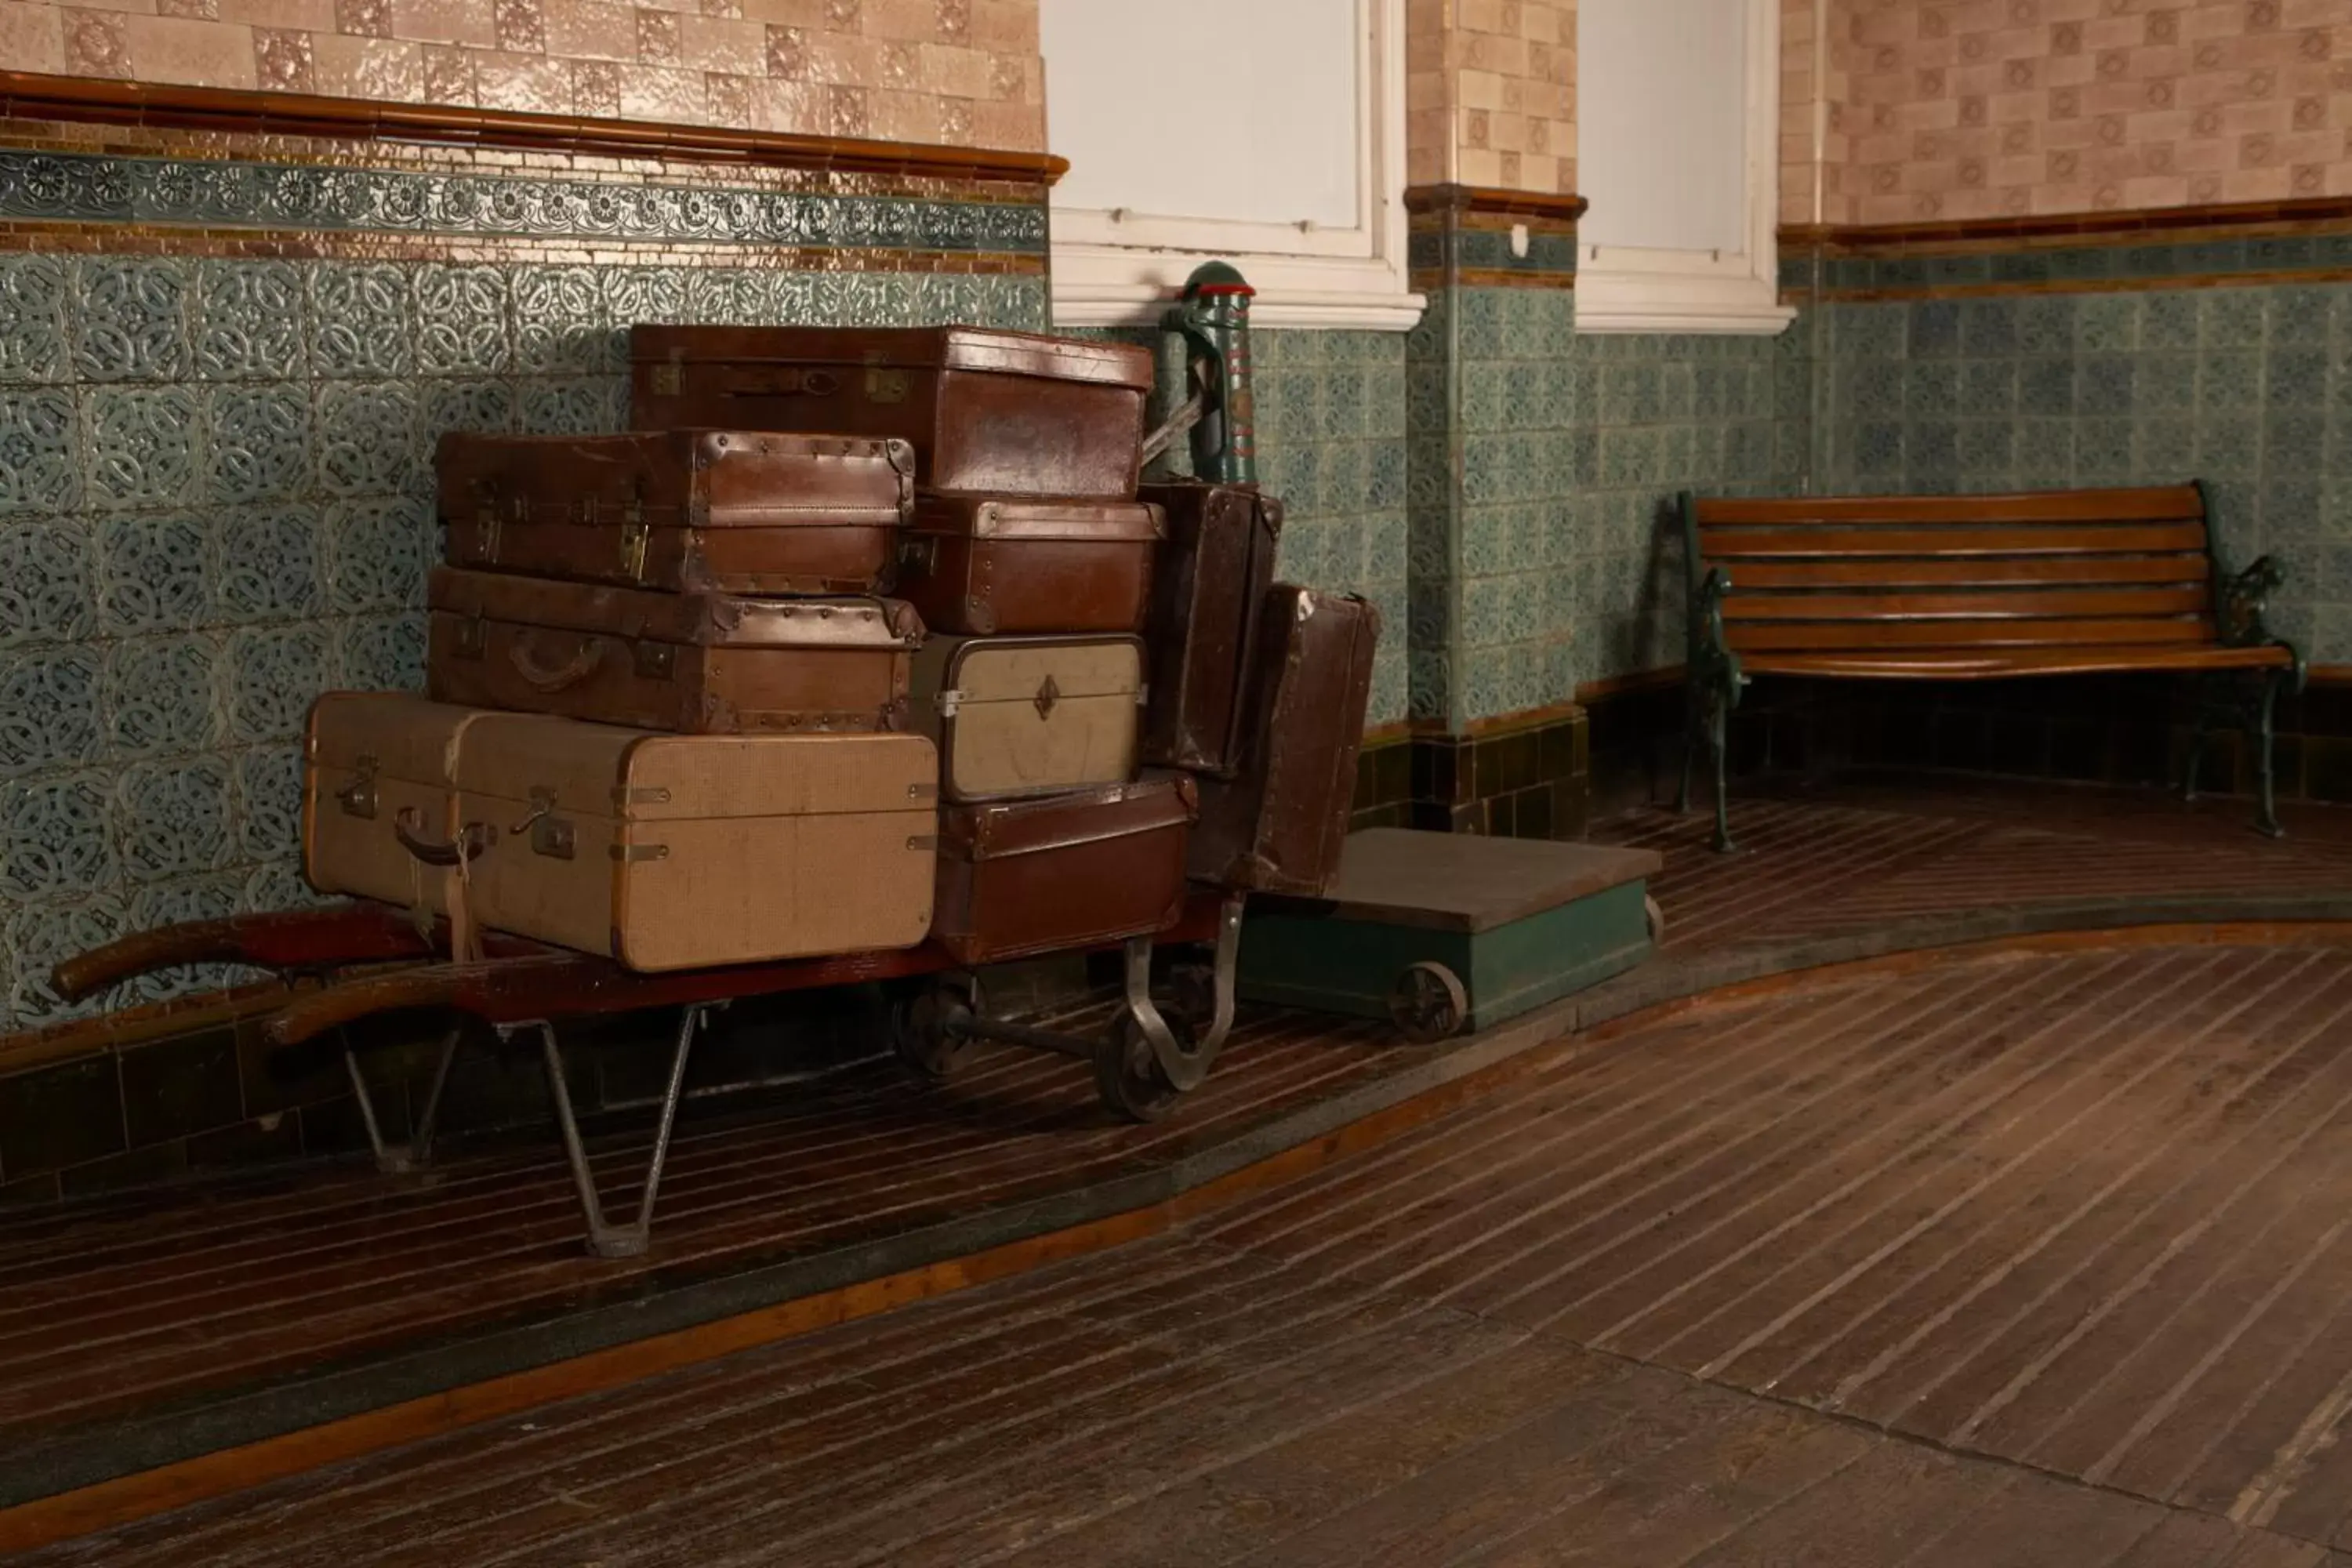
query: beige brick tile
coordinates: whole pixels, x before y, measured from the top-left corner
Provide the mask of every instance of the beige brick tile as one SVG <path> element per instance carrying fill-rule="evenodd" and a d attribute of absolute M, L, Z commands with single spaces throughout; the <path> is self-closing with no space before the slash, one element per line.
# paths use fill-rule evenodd
<path fill-rule="evenodd" d="M 0 68 L 31 72 L 59 73 L 65 70 L 64 32 L 60 7 L 45 4 L 22 4 L 9 0 L 0 5 Z"/>
<path fill-rule="evenodd" d="M 127 13 L 121 18 L 121 35 L 132 73 L 142 81 L 252 90 L 258 85 L 252 28 L 238 25 Z"/>
<path fill-rule="evenodd" d="M 481 48 L 494 48 L 497 39 L 492 0 L 388 0 L 389 36 L 425 43 L 455 44 Z M 593 0 L 551 0 L 551 6 L 593 4 Z"/>

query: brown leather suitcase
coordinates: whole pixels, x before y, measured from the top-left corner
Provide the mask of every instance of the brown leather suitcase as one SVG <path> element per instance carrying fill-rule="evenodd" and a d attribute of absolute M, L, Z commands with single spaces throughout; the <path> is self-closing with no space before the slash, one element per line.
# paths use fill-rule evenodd
<path fill-rule="evenodd" d="M 478 924 L 610 957 L 634 969 L 657 972 L 915 946 L 929 934 L 935 888 L 936 754 L 923 737 L 901 734 L 676 736 L 530 714 L 484 714 L 467 728 L 455 764 L 460 815 L 484 847 L 468 867 L 467 896 Z"/>
<path fill-rule="evenodd" d="M 1185 900 L 1185 845 L 1197 804 L 1192 781 L 1179 775 L 1037 799 L 943 807 L 932 937 L 960 963 L 974 965 L 1107 942 L 1164 930 L 1181 919 Z"/>
<path fill-rule="evenodd" d="M 641 430 L 691 426 L 848 433 L 908 440 L 916 449 L 919 481 L 929 489 L 996 494 L 1126 500 L 1133 499 L 1139 473 L 1145 400 L 1156 379 L 1152 353 L 1143 347 L 967 327 L 889 329 L 640 325 L 632 328 L 632 425 Z"/>
<path fill-rule="evenodd" d="M 573 437 L 445 433 L 436 452 L 439 502 L 451 564 L 670 590 L 772 595 L 860 594 L 887 590 L 895 565 L 899 527 L 912 509 L 913 452 L 905 442 L 861 437 L 718 430 Z"/>
<path fill-rule="evenodd" d="M 1184 482 L 1146 485 L 1140 495 L 1165 511 L 1167 541 L 1153 584 L 1149 637 L 1154 655 L 1140 754 L 1146 763 L 1226 777 L 1239 765 L 1244 716 L 1243 690 L 1249 673 L 1258 608 L 1272 581 L 1284 513 L 1282 502 L 1248 487 Z"/>
<path fill-rule="evenodd" d="M 918 609 L 930 631 L 971 634 L 1141 632 L 1148 614 L 1154 558 L 1164 532 L 1160 509 L 1135 502 L 1078 502 L 927 493 L 918 499 L 905 542 L 898 593 Z"/>
<path fill-rule="evenodd" d="M 901 602 L 870 598 L 753 599 L 710 593 L 670 594 L 437 567 L 429 580 L 428 689 L 436 700 L 683 733 L 903 731 L 912 653 L 924 637 L 919 618 Z"/>
<path fill-rule="evenodd" d="M 1141 640 L 1130 635 L 1052 637 L 930 637 L 913 658 L 910 727 L 934 739 L 940 754 L 943 799 L 962 802 L 1012 798 L 1128 782 L 1136 776 L 1138 731 L 1144 691 L 1145 655 Z"/>
<path fill-rule="evenodd" d="M 1368 602 L 1278 584 L 1266 594 L 1260 609 L 1253 674 L 1245 701 L 1246 735 L 1242 769 L 1234 779 L 1200 781 L 1201 816 L 1189 858 L 1193 879 L 1230 889 L 1318 897 L 1337 870 L 1351 810 L 1379 626 L 1378 614 Z"/>

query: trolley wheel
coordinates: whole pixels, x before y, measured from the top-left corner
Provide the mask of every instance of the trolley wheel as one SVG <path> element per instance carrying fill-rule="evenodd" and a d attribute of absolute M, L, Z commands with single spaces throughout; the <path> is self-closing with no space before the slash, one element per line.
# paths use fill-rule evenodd
<path fill-rule="evenodd" d="M 1390 1016 L 1410 1042 L 1422 1045 L 1434 1044 L 1459 1034 L 1468 1016 L 1467 994 L 1459 978 L 1445 965 L 1430 962 L 1413 963 L 1399 974 L 1389 997 Z"/>
<path fill-rule="evenodd" d="M 1666 919 L 1655 897 L 1645 895 L 1644 901 L 1645 915 L 1649 937 L 1654 946 L 1663 944 L 1666 928 Z"/>
<path fill-rule="evenodd" d="M 1097 1045 L 1092 1058 L 1097 1091 L 1105 1105 L 1124 1118 L 1140 1124 L 1155 1121 L 1165 1116 L 1181 1093 L 1163 1078 L 1150 1044 L 1133 1017 L 1123 1014 L 1111 1034 Z"/>
<path fill-rule="evenodd" d="M 890 1037 L 894 1051 L 906 1068 L 919 1080 L 936 1083 L 948 1078 L 970 1052 L 975 1038 L 949 1026 L 951 1018 L 978 1013 L 981 1000 L 976 981 L 934 978 L 896 1001 L 891 1009 Z"/>

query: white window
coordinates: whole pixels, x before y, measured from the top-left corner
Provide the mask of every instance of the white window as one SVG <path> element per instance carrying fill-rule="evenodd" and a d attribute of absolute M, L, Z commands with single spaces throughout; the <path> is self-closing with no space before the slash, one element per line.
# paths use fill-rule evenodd
<path fill-rule="evenodd" d="M 1154 322 L 1195 267 L 1210 258 L 1234 261 L 1258 290 L 1252 319 L 1259 324 L 1406 330 L 1418 319 L 1423 302 L 1407 286 L 1404 189 L 1403 0 L 1195 0 L 1172 10 L 1160 0 L 1041 0 L 1050 145 L 1073 165 L 1053 195 L 1054 318 L 1064 326 Z"/>
<path fill-rule="evenodd" d="M 1780 7 L 1776 0 L 1581 0 L 1579 12 L 1579 185 L 1591 205 L 1580 225 L 1577 314 L 1580 331 L 1778 332 L 1794 314 L 1778 303 L 1777 253 Z"/>

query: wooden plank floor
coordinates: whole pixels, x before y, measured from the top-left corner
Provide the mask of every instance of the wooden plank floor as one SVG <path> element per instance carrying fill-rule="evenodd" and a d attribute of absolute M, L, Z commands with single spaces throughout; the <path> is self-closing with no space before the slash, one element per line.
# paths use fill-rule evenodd
<path fill-rule="evenodd" d="M 384 1178 L 367 1165 L 299 1171 L 0 1218 L 0 1450 L 100 1422 L 366 1362 L 370 1356 L 640 1296 L 649 1289 L 858 1243 L 1072 1189 L 1168 1161 L 1383 1069 L 1389 1042 L 1369 1026 L 1263 1015 L 1243 1024 L 1214 1075 L 1175 1120 L 1147 1129 L 1114 1123 L 1099 1107 L 1085 1065 L 1006 1047 L 980 1049 L 950 1084 L 924 1090 L 880 1061 L 784 1110 L 681 1129 L 665 1176 L 656 1244 L 646 1258 L 615 1263 L 586 1256 L 567 1169 L 553 1139 L 456 1158 L 424 1177 Z M 593 1150 L 609 1211 L 630 1212 L 648 1137 L 638 1130 L 600 1141 Z"/>
<path fill-rule="evenodd" d="M 2247 828 L 2242 802 L 2210 802 L 2192 811 L 2162 795 L 1932 785 L 1924 798 L 1916 783 L 1898 786 L 1834 785 L 1819 795 L 1738 800 L 1732 816 L 1739 854 L 1721 857 L 1711 848 L 1711 815 L 1643 807 L 1617 813 L 1594 824 L 1595 839 L 1659 850 L 1667 865 L 1653 889 L 1668 916 L 1667 952 L 1686 952 L 1870 928 L 1906 918 L 2078 901 L 2289 895 L 2352 896 L 2352 812 L 2310 807 L 2290 816 L 2292 837 L 2266 841 Z"/>
<path fill-rule="evenodd" d="M 364 1165 L 243 1175 L 51 1209 L 0 1211 L 0 1451 L 372 1363 L 398 1352 L 640 1297 L 646 1292 L 1048 1198 L 1215 1145 L 1282 1113 L 1418 1059 L 1372 1026 L 1262 1015 L 1250 1017 L 1208 1084 L 1160 1129 L 1113 1127 L 1097 1109 L 1083 1066 L 1006 1049 L 984 1052 L 947 1089 L 918 1093 L 885 1064 L 852 1073 L 786 1109 L 686 1125 L 670 1164 L 652 1255 L 621 1265 L 583 1256 L 573 1197 L 553 1138 L 457 1154 L 429 1177 L 386 1179 Z M 2253 837 L 2236 814 L 2185 815 L 2168 802 L 2126 809 L 2042 795 L 2023 806 L 1955 797 L 1947 809 L 1889 810 L 1889 799 L 1743 801 L 1737 815 L 1747 852 L 1725 858 L 1706 848 L 1705 814 L 1626 813 L 1602 824 L 1602 836 L 1663 848 L 1670 955 L 1867 925 L 1906 914 L 2092 896 L 2352 887 L 2352 833 L 2315 818 L 2284 846 Z M 630 1204 L 646 1144 L 641 1131 L 599 1140 L 595 1154 L 609 1208 Z"/>
<path fill-rule="evenodd" d="M 2352 1563 L 2352 948 L 2315 944 L 1979 954 L 1697 1005 L 1577 1049 L 1545 1047 L 1533 1074 L 1375 1150 L 1208 1215 L 1187 1230 L 859 1323 L 260 1488 L 32 1555 L 37 1564 L 1811 1564 L 2162 1568 Z"/>

